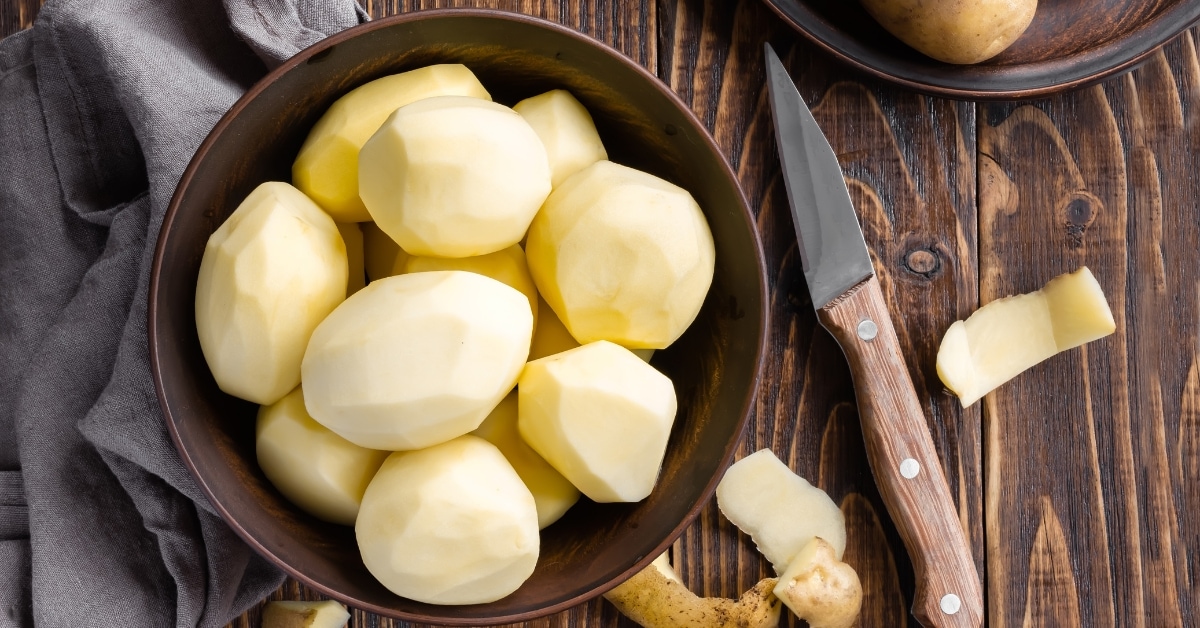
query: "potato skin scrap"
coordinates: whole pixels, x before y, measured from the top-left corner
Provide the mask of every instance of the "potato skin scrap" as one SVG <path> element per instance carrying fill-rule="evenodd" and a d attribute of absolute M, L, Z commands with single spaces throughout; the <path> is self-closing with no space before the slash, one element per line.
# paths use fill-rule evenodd
<path fill-rule="evenodd" d="M 833 547 L 823 539 L 815 536 L 794 558 L 774 589 L 774 594 L 800 618 L 809 622 L 810 628 L 850 628 L 857 620 L 861 607 L 863 594 L 859 577 L 852 567 L 838 560 Z"/>
<path fill-rule="evenodd" d="M 349 620 L 351 614 L 340 604 L 331 600 L 323 601 L 271 601 L 263 608 L 262 628 L 343 628 Z"/>
<path fill-rule="evenodd" d="M 778 625 L 781 607 L 781 603 L 772 592 L 778 580 L 772 578 L 764 579 L 736 600 L 720 598 L 700 598 L 678 581 L 660 571 L 657 565 L 653 564 L 604 595 L 620 612 L 645 628 L 773 628 Z"/>

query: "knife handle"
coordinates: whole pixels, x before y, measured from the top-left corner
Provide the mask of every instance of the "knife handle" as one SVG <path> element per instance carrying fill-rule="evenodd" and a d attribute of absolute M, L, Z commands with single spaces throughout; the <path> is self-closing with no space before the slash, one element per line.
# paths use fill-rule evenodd
<path fill-rule="evenodd" d="M 909 373 L 877 279 L 873 276 L 817 311 L 820 320 L 837 340 L 847 358 L 852 374 L 869 462 L 884 501 L 910 555 L 917 581 L 912 612 L 924 627 L 949 626 L 979 627 L 983 619 L 983 601 L 979 576 Z"/>

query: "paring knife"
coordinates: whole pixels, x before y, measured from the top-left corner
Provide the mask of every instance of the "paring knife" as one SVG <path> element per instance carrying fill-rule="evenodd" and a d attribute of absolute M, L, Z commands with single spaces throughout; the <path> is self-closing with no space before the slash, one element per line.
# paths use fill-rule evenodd
<path fill-rule="evenodd" d="M 882 496 L 912 560 L 917 582 L 912 612 L 924 626 L 980 626 L 984 615 L 980 581 L 920 404 L 915 393 L 843 176 L 834 152 L 770 44 L 765 47 L 769 91 L 782 170 L 799 244 L 804 274 L 820 322 L 840 344 L 851 369 L 869 462 Z"/>

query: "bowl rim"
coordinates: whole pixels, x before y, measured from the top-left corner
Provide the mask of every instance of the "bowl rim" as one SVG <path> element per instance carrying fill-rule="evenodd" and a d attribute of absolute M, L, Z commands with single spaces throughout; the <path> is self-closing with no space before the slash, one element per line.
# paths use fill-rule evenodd
<path fill-rule="evenodd" d="M 397 14 L 354 26 L 329 36 L 301 51 L 262 77 L 225 112 L 195 152 L 174 190 L 157 237 L 149 282 L 147 318 L 147 335 L 151 370 L 157 396 L 169 434 L 182 461 L 212 507 L 232 530 L 252 549 L 282 571 L 314 590 L 362 610 L 382 616 L 414 622 L 465 626 L 522 622 L 564 611 L 601 595 L 643 569 L 674 542 L 694 521 L 710 500 L 723 473 L 717 473 L 703 486 L 702 496 L 652 552 L 636 560 L 630 568 L 598 586 L 563 601 L 530 611 L 479 618 L 459 618 L 398 611 L 360 600 L 322 585 L 285 562 L 261 543 L 232 516 L 203 477 L 184 446 L 172 412 L 167 402 L 167 394 L 161 374 L 162 355 L 158 346 L 160 310 L 158 306 L 167 239 L 185 194 L 205 156 L 239 114 L 282 76 L 317 55 L 354 37 L 404 23 L 443 18 L 484 18 L 521 23 L 551 30 L 597 50 L 612 60 L 639 74 L 662 95 L 668 98 L 699 132 L 708 149 L 718 156 L 725 176 L 732 185 L 752 242 L 760 301 L 759 329 L 751 384 L 740 409 L 735 438 L 726 446 L 719 468 L 726 469 L 745 436 L 746 426 L 757 397 L 766 358 L 770 305 L 763 246 L 750 205 L 735 171 L 707 128 L 674 91 L 647 69 L 607 44 L 569 27 L 535 16 L 496 9 L 466 8 L 442 8 Z"/>
<path fill-rule="evenodd" d="M 895 85 L 925 94 L 958 100 L 987 101 L 1036 99 L 1093 85 L 1142 63 L 1157 50 L 1189 28 L 1200 22 L 1200 2 L 1185 0 L 1155 16 L 1141 29 L 1082 53 L 1067 57 L 1022 64 L 1026 67 L 1039 66 L 1045 68 L 1031 77 L 1014 80 L 1011 87 L 1001 87 L 1001 81 L 987 78 L 1003 72 L 1004 67 L 1022 66 L 995 66 L 995 72 L 986 73 L 987 63 L 960 67 L 979 69 L 978 86 L 968 87 L 933 76 L 922 78 L 902 68 L 890 71 L 877 55 L 856 56 L 838 40 L 845 39 L 814 14 L 802 0 L 764 0 L 765 4 L 783 21 L 833 57 L 861 71 Z M 1132 46 L 1134 52 L 1130 55 L 1122 49 L 1131 40 L 1144 40 Z M 801 17 L 796 18 L 785 10 L 783 5 L 795 6 Z M 1046 77 L 1063 77 L 1053 81 Z"/>

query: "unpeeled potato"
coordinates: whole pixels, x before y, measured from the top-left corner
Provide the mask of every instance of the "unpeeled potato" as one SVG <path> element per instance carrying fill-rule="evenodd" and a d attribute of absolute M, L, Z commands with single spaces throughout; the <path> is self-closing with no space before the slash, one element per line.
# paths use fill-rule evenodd
<path fill-rule="evenodd" d="M 1021 36 L 1033 19 L 1037 6 L 1037 0 L 862 0 L 863 7 L 886 29 L 909 46 L 935 59 L 954 64 L 970 64 L 984 61 L 1002 52 Z"/>

